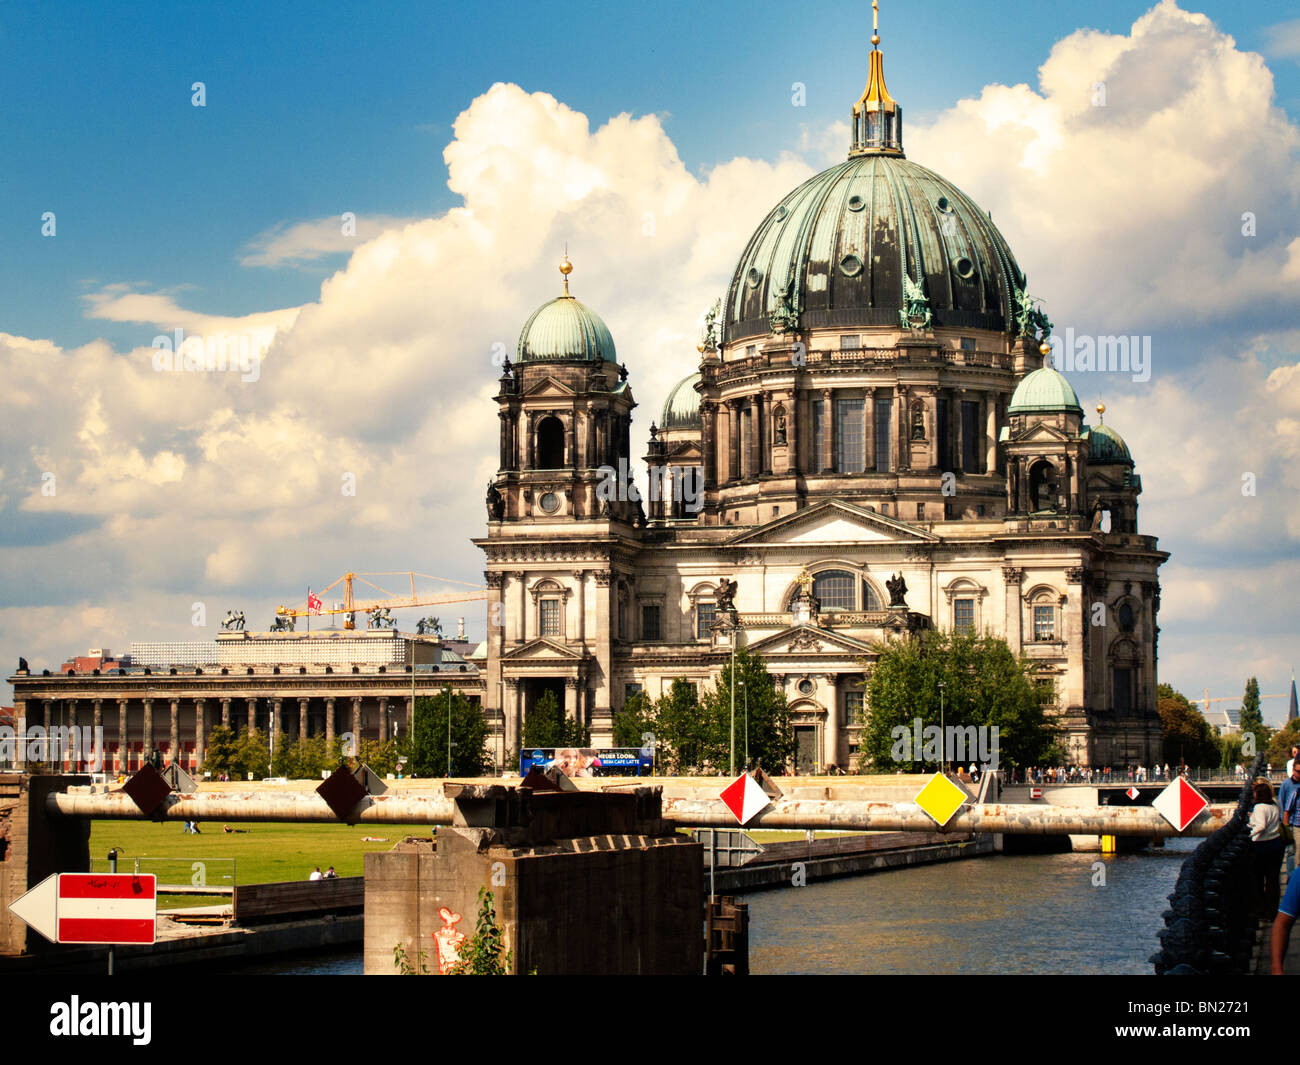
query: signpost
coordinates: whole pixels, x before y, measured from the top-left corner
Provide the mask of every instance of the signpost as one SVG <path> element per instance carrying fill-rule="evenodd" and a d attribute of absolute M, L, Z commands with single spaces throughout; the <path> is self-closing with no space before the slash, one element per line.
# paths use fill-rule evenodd
<path fill-rule="evenodd" d="M 50 942 L 64 944 L 153 944 L 156 940 L 156 919 L 157 907 L 156 874 L 59 873 L 49 876 L 10 905 L 8 910 Z"/>
<path fill-rule="evenodd" d="M 1170 784 L 1153 800 L 1152 805 L 1180 834 L 1209 806 L 1208 800 L 1181 775 Z"/>

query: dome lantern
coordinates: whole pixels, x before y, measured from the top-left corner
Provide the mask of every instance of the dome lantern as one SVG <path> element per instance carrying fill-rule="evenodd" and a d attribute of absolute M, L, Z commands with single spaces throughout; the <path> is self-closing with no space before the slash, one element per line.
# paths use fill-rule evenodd
<path fill-rule="evenodd" d="M 890 95 L 886 86 L 883 70 L 883 54 L 879 51 L 878 0 L 873 0 L 873 28 L 867 85 L 862 95 L 852 108 L 851 117 L 852 140 L 850 156 L 869 153 L 880 153 L 902 156 L 902 109 Z"/>

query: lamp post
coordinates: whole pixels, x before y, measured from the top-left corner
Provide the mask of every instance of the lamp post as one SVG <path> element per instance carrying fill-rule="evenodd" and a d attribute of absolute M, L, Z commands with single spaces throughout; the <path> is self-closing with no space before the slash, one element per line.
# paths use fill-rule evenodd
<path fill-rule="evenodd" d="M 742 689 L 744 697 L 744 765 L 747 771 L 749 767 L 748 734 L 748 689 L 743 678 L 739 682 Z"/>
<path fill-rule="evenodd" d="M 941 741 L 941 772 L 946 772 L 946 739 L 944 729 L 944 699 L 946 684 L 944 681 L 939 681 L 938 686 L 940 695 L 941 709 L 940 737 Z"/>
<path fill-rule="evenodd" d="M 735 776 L 735 687 L 736 682 L 735 671 L 735 654 L 736 630 L 733 617 L 733 624 L 731 632 L 731 648 L 730 721 L 730 775 Z"/>
<path fill-rule="evenodd" d="M 447 775 L 449 779 L 452 774 L 452 691 L 449 684 L 447 690 L 448 737 L 447 764 Z"/>

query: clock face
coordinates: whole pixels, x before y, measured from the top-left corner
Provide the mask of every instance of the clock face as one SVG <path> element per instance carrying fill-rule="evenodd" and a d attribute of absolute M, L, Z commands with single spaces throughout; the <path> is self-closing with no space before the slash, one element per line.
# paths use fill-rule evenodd
<path fill-rule="evenodd" d="M 551 514 L 555 513 L 560 507 L 560 499 L 554 492 L 546 492 L 541 498 L 539 502 L 541 508 L 544 513 Z"/>

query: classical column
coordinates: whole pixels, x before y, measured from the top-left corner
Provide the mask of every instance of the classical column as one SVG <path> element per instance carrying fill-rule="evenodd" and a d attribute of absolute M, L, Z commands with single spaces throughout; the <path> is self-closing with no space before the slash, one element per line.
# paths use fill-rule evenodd
<path fill-rule="evenodd" d="M 1013 654 L 1018 654 L 1022 648 L 1022 616 L 1021 583 L 1024 573 L 1023 568 L 1007 565 L 1003 565 L 1005 590 L 1004 625 L 1005 638 Z"/>
<path fill-rule="evenodd" d="M 327 753 L 332 746 L 335 738 L 335 699 L 333 696 L 325 697 L 325 738 Z"/>
<path fill-rule="evenodd" d="M 761 391 L 758 396 L 756 434 L 759 444 L 759 472 L 763 474 L 770 474 L 772 470 L 772 450 L 770 424 L 771 397 L 766 393 Z"/>
<path fill-rule="evenodd" d="M 248 730 L 250 735 L 256 730 L 256 721 L 257 701 L 256 697 L 247 697 L 247 704 Z"/>
<path fill-rule="evenodd" d="M 705 490 L 715 488 L 717 483 L 717 442 L 715 428 L 717 405 L 710 401 L 703 401 L 701 405 L 703 466 L 704 486 Z"/>
<path fill-rule="evenodd" d="M 574 570 L 573 575 L 576 582 L 576 610 L 577 614 L 576 621 L 576 639 L 580 644 L 585 642 L 585 586 L 586 570 Z"/>
<path fill-rule="evenodd" d="M 169 742 L 169 763 L 180 765 L 179 714 L 179 706 L 180 700 L 176 698 L 169 699 L 170 715 Z"/>
<path fill-rule="evenodd" d="M 195 747 L 193 765 L 200 771 L 204 761 L 206 740 L 206 700 L 202 698 L 194 699 L 195 709 Z"/>
<path fill-rule="evenodd" d="M 125 698 L 118 698 L 119 719 L 118 736 L 118 745 L 115 769 L 119 772 L 124 772 L 128 769 L 129 749 L 129 737 L 127 716 L 129 700 Z"/>
<path fill-rule="evenodd" d="M 834 472 L 836 465 L 836 442 L 835 438 L 837 422 L 835 408 L 835 393 L 833 389 L 822 389 L 822 404 L 823 414 L 822 423 L 823 435 L 821 453 L 819 457 L 820 471 L 825 473 Z"/>
<path fill-rule="evenodd" d="M 388 741 L 387 697 L 378 697 L 379 723 L 379 741 L 383 743 Z"/>
<path fill-rule="evenodd" d="M 734 400 L 726 401 L 728 425 L 728 458 L 727 481 L 734 482 L 740 479 L 739 458 L 739 403 Z"/>
<path fill-rule="evenodd" d="M 310 697 L 299 697 L 299 704 L 300 713 L 299 718 L 299 741 L 306 741 L 308 734 L 308 717 Z"/>
<path fill-rule="evenodd" d="M 104 736 L 102 706 L 103 698 L 93 698 L 92 703 L 92 749 L 97 755 L 93 771 L 98 772 L 104 772 L 106 767 L 104 757 L 106 746 Z"/>
<path fill-rule="evenodd" d="M 73 771 L 77 770 L 76 757 L 79 752 L 79 739 L 76 735 L 77 723 L 77 699 L 66 699 L 67 717 L 66 724 L 69 730 L 70 740 L 64 744 L 61 754 L 61 762 Z"/>
<path fill-rule="evenodd" d="M 518 585 L 518 609 L 516 635 L 514 640 L 515 644 L 522 644 L 527 638 L 527 623 L 528 613 L 526 601 L 526 575 L 524 571 L 513 571 L 511 575 Z"/>
<path fill-rule="evenodd" d="M 43 699 L 44 727 L 47 738 L 48 738 L 53 722 L 53 706 L 54 700 L 50 699 Z"/>
<path fill-rule="evenodd" d="M 564 712 L 566 719 L 577 720 L 577 678 L 565 678 Z"/>
<path fill-rule="evenodd" d="M 838 684 L 838 675 L 828 674 L 826 678 L 829 690 L 827 702 L 828 711 L 825 721 L 825 729 L 823 749 L 823 768 L 832 764 L 839 764 L 840 732 L 840 708 Z"/>
<path fill-rule="evenodd" d="M 142 702 L 144 713 L 143 729 L 142 762 L 147 764 L 153 755 L 153 698 L 143 698 Z"/>
<path fill-rule="evenodd" d="M 528 469 L 534 467 L 533 428 L 533 413 L 529 411 L 521 411 L 522 427 L 524 435 L 524 468 Z"/>
<path fill-rule="evenodd" d="M 221 713 L 221 726 L 224 728 L 230 728 L 230 707 L 231 699 L 228 697 L 223 697 L 220 699 Z"/>
<path fill-rule="evenodd" d="M 997 430 L 997 407 L 996 396 L 987 393 L 984 398 L 985 443 L 984 473 L 992 473 L 996 470 Z"/>
<path fill-rule="evenodd" d="M 910 469 L 910 444 L 908 426 L 909 418 L 907 389 L 901 385 L 895 387 L 891 411 L 891 426 L 896 458 L 896 470 Z M 896 507 L 895 516 L 900 516 Z"/>
<path fill-rule="evenodd" d="M 762 422 L 762 396 L 760 394 L 753 397 L 747 407 L 747 416 L 749 424 L 749 432 L 747 464 L 747 473 L 752 478 L 756 478 L 763 471 L 764 461 L 763 456 L 764 452 Z"/>
<path fill-rule="evenodd" d="M 520 732 L 519 726 L 521 715 L 519 702 L 520 690 L 516 680 L 508 677 L 504 679 L 505 689 L 505 705 L 503 709 L 504 728 L 505 734 L 504 740 L 506 752 L 510 752 L 518 744 Z"/>
<path fill-rule="evenodd" d="M 508 421 L 509 417 L 508 411 L 502 409 L 499 413 L 499 436 L 500 468 L 509 469 Z"/>
<path fill-rule="evenodd" d="M 352 749 L 349 753 L 346 749 L 344 753 L 353 756 L 358 752 L 361 738 L 362 724 L 361 713 L 362 697 L 355 695 L 352 699 L 352 726 L 351 730 L 353 738 Z"/>
<path fill-rule="evenodd" d="M 272 709 L 272 750 L 280 750 L 283 746 L 283 738 L 284 734 L 282 709 L 283 701 L 282 697 L 273 697 L 271 701 Z"/>
<path fill-rule="evenodd" d="M 404 702 L 406 709 L 406 724 L 408 737 L 413 736 L 414 724 L 414 712 L 415 698 L 411 696 L 404 697 Z"/>

